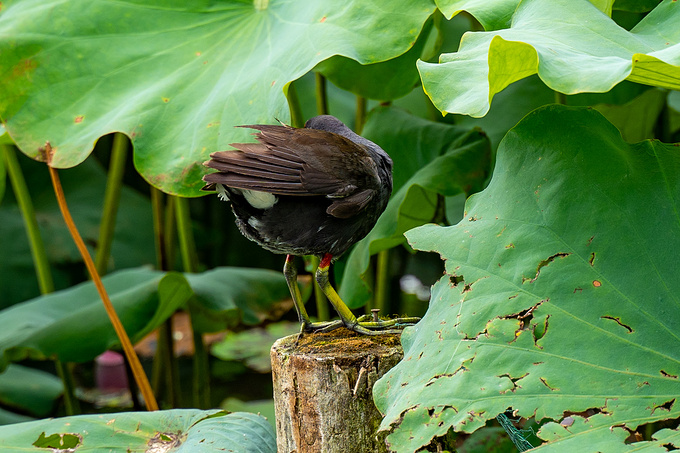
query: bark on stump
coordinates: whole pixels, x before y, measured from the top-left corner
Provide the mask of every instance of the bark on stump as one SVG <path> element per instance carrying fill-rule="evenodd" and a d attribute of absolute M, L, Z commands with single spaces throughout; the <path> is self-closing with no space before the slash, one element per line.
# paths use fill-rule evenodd
<path fill-rule="evenodd" d="M 383 418 L 373 403 L 372 390 L 374 382 L 399 362 L 404 355 L 397 335 L 363 336 L 341 328 L 328 333 L 305 334 L 298 340 L 298 335 L 289 336 L 278 340 L 271 349 L 271 357 L 274 386 L 278 453 L 340 452 L 344 453 L 387 452 L 383 434 L 376 438 L 378 426 Z"/>

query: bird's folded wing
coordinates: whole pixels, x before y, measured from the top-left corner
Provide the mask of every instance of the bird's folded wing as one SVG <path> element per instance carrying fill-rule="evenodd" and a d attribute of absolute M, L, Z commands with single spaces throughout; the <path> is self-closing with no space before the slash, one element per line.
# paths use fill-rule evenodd
<path fill-rule="evenodd" d="M 299 196 L 324 195 L 334 200 L 327 213 L 341 218 L 350 217 L 363 209 L 375 194 L 381 182 L 375 164 L 363 145 L 357 144 L 340 135 L 313 129 L 297 129 L 285 126 L 265 125 L 245 126 L 261 131 L 255 135 L 258 143 L 241 143 L 231 144 L 236 150 L 211 153 L 211 160 L 204 164 L 219 171 L 203 177 L 210 184 L 223 184 L 230 187 L 267 192 L 280 195 L 295 195 Z"/>

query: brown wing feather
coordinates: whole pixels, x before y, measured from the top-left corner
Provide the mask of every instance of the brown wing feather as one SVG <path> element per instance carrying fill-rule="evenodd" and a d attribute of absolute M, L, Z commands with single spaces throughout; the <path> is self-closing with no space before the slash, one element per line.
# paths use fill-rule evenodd
<path fill-rule="evenodd" d="M 341 218 L 351 217 L 363 209 L 373 197 L 380 184 L 376 166 L 365 147 L 340 135 L 317 129 L 298 129 L 286 126 L 270 125 L 250 125 L 245 127 L 259 130 L 254 136 L 259 143 L 231 144 L 237 150 L 215 152 L 205 165 L 219 171 L 205 176 L 204 180 L 214 189 L 214 184 L 222 184 L 235 188 L 262 191 L 280 195 L 295 195 L 299 196 L 322 195 L 334 199 L 327 211 L 331 215 Z"/>

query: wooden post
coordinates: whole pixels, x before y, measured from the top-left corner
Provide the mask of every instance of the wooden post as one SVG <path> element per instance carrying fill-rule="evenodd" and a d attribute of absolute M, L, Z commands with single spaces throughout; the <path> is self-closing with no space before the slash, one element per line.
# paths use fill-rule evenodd
<path fill-rule="evenodd" d="M 279 339 L 271 348 L 271 356 L 275 401 L 278 453 L 309 453 L 313 452 L 372 453 L 387 451 L 383 435 L 376 439 L 377 428 L 383 418 L 373 403 L 372 390 L 374 382 L 400 361 L 403 355 L 398 335 L 393 334 L 373 336 L 360 335 L 343 328 L 327 333 L 305 334 L 298 339 L 298 334 Z"/>

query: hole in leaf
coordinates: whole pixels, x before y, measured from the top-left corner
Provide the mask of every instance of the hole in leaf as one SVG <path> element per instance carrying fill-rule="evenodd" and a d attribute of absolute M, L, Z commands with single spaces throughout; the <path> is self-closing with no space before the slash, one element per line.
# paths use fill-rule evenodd
<path fill-rule="evenodd" d="M 640 425 L 633 431 L 627 427 L 623 427 L 631 434 L 624 442 L 628 444 L 643 441 L 660 440 L 654 435 L 659 431 L 664 430 L 677 430 L 680 425 L 680 418 L 676 418 L 674 419 L 659 420 Z M 670 443 L 662 445 L 667 451 L 671 451 L 680 449 L 675 444 Z"/>
<path fill-rule="evenodd" d="M 452 284 L 454 287 L 456 286 L 464 280 L 464 278 L 463 276 L 455 275 L 451 275 L 450 278 L 450 280 Z"/>
<path fill-rule="evenodd" d="M 32 445 L 39 448 L 49 448 L 53 449 L 54 453 L 58 453 L 62 451 L 73 451 L 82 443 L 82 438 L 79 434 L 73 433 L 57 433 L 46 436 L 46 432 L 42 432 L 36 441 Z"/>
<path fill-rule="evenodd" d="M 517 388 L 521 388 L 521 386 L 517 384 L 519 381 L 529 375 L 529 373 L 525 373 L 524 375 L 518 377 L 514 377 L 514 378 L 508 374 L 499 375 L 498 377 L 501 378 L 506 378 L 510 380 L 512 382 L 513 386 L 511 389 L 505 390 L 500 393 L 504 393 L 508 391 L 513 392 L 515 392 Z"/>
<path fill-rule="evenodd" d="M 660 405 L 654 406 L 652 413 L 653 415 L 657 409 L 669 411 L 670 412 L 675 402 L 675 398 L 671 400 L 664 403 Z"/>
<path fill-rule="evenodd" d="M 590 256 L 589 263 L 592 267 L 595 259 L 595 252 L 592 252 Z"/>
<path fill-rule="evenodd" d="M 522 284 L 527 282 L 532 283 L 536 281 L 540 274 L 542 268 L 548 265 L 558 258 L 562 258 L 570 255 L 570 253 L 562 252 L 555 254 L 542 261 L 538 264 L 535 276 L 532 278 L 526 277 L 522 277 Z"/>
<path fill-rule="evenodd" d="M 550 386 L 545 378 L 542 377 L 538 379 L 548 388 L 552 391 L 558 391 L 561 389 L 554 387 Z"/>
<path fill-rule="evenodd" d="M 162 453 L 168 452 L 170 451 L 182 443 L 179 433 L 165 433 L 157 432 L 149 441 L 147 444 L 147 452 Z"/>
<path fill-rule="evenodd" d="M 677 379 L 678 377 L 678 375 L 674 375 L 666 372 L 667 371 L 661 370 L 660 369 L 660 373 L 665 377 L 674 378 L 672 379 Z"/>
<path fill-rule="evenodd" d="M 621 321 L 619 317 L 607 316 L 603 316 L 600 318 L 604 319 L 608 319 L 614 321 L 622 327 L 623 327 L 629 332 L 627 333 L 632 333 L 633 329 L 629 326 L 625 324 Z"/>
<path fill-rule="evenodd" d="M 566 418 L 576 416 L 583 418 L 587 420 L 594 415 L 599 414 L 611 414 L 604 408 L 590 408 L 580 412 L 564 411 L 563 416 L 566 420 Z"/>
<path fill-rule="evenodd" d="M 544 323 L 538 323 L 534 324 L 532 334 L 533 332 L 533 336 L 534 342 L 537 347 L 542 348 L 538 343 L 539 340 L 544 337 L 548 329 L 550 316 L 548 313 L 544 319 Z"/>

